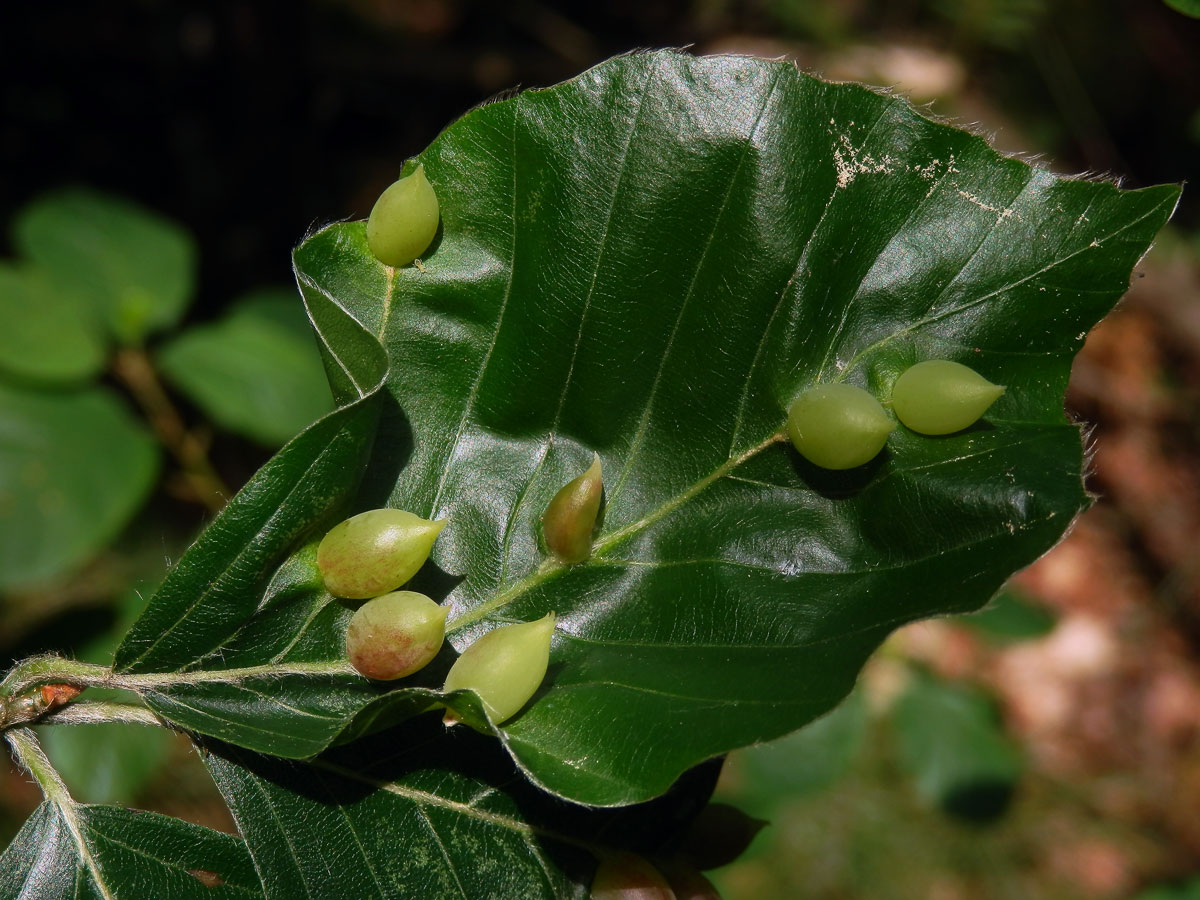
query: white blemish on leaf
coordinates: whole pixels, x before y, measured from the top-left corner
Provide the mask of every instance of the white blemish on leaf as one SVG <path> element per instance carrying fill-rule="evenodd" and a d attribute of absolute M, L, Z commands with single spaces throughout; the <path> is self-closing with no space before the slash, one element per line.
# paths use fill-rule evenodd
<path fill-rule="evenodd" d="M 961 189 L 957 189 L 957 194 L 964 199 L 983 210 L 989 212 L 997 214 L 996 223 L 997 224 L 1015 215 L 1019 218 L 1021 217 L 1014 212 L 1013 206 L 1002 208 L 992 205 L 976 195 Z"/>
<path fill-rule="evenodd" d="M 925 196 L 927 200 L 934 192 L 944 177 L 958 172 L 955 162 L 955 157 L 952 152 L 945 163 L 939 158 L 932 159 L 925 165 L 914 164 L 910 166 L 910 171 L 931 184 Z"/>
<path fill-rule="evenodd" d="M 837 174 L 837 189 L 846 188 L 859 174 L 894 174 L 895 160 L 889 154 L 877 159 L 871 154 L 862 152 L 862 148 L 856 148 L 847 134 L 840 134 L 838 138 L 838 144 L 833 149 L 834 162 Z"/>

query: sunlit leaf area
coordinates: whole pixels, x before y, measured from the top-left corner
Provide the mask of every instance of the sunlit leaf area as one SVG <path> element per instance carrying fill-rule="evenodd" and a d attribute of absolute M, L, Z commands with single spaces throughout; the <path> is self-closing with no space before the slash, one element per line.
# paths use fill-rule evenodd
<path fill-rule="evenodd" d="M 0 16 L 0 726 L 0 898 L 305 898 L 779 900 L 1195 900 L 1200 887 L 1200 204 L 1200 12 L 1183 0 L 914 0 L 650 0 L 637 4 L 364 0 L 214 4 L 15 5 Z"/>

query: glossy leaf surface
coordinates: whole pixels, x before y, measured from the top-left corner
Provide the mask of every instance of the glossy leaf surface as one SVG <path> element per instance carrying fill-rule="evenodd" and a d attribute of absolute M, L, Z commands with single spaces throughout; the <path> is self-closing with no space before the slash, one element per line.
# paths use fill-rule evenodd
<path fill-rule="evenodd" d="M 275 505 L 330 442 L 364 436 L 375 421 L 352 410 L 378 404 L 379 428 L 369 457 L 336 456 L 364 473 L 351 512 L 386 504 L 449 521 L 426 567 L 408 587 L 449 603 L 448 639 L 458 651 L 495 624 L 559 615 L 546 683 L 523 713 L 496 730 L 509 752 L 537 783 L 578 802 L 619 805 L 659 795 L 684 769 L 728 749 L 781 736 L 833 707 L 849 690 L 864 659 L 894 627 L 916 618 L 980 608 L 1009 574 L 1046 552 L 1084 505 L 1081 434 L 1061 410 L 1071 360 L 1090 327 L 1111 308 L 1180 193 L 1174 185 L 1123 193 L 1110 184 L 1064 179 L 995 153 L 979 137 L 920 118 L 904 101 L 852 85 L 827 85 L 778 62 L 661 52 L 614 59 L 561 86 L 477 108 L 446 130 L 420 157 L 441 202 L 443 234 L 421 270 L 385 268 L 368 253 L 361 221 L 320 229 L 296 249 L 295 267 L 339 402 L 356 402 L 306 431 L 271 463 L 176 568 L 117 660 L 129 672 L 162 673 L 150 703 L 184 726 L 265 752 L 307 757 L 353 722 L 351 734 L 425 709 L 453 652 L 386 693 L 345 672 L 341 638 L 350 610 L 319 589 L 307 544 L 268 579 L 325 505 Z M 937 439 L 898 430 L 871 464 L 843 473 L 806 464 L 780 436 L 791 400 L 811 383 L 845 381 L 887 398 L 893 379 L 919 358 L 961 359 L 1007 390 L 980 426 Z M 538 518 L 557 489 L 589 464 L 595 451 L 604 462 L 606 500 L 591 559 L 574 567 L 547 561 L 538 545 Z M 478 706 L 455 700 L 460 716 L 481 724 Z M 372 392 L 386 351 L 385 390 Z M 350 489 L 342 472 L 327 501 Z"/>

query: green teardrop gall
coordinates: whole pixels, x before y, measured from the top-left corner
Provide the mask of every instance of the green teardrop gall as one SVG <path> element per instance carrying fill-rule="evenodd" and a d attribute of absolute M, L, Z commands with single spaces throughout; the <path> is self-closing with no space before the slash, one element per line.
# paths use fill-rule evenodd
<path fill-rule="evenodd" d="M 533 622 L 501 626 L 487 633 L 466 648 L 450 669 L 443 688 L 444 694 L 459 690 L 472 690 L 477 694 L 493 723 L 499 725 L 513 716 L 525 705 L 541 685 L 547 671 L 550 649 L 556 618 L 553 612 Z"/>
<path fill-rule="evenodd" d="M 425 174 L 423 165 L 418 165 L 410 175 L 401 178 L 384 190 L 374 205 L 367 220 L 366 233 L 368 248 L 377 259 L 386 265 L 396 267 L 409 265 L 427 249 L 436 235 L 439 219 L 439 205 L 436 195 Z"/>
<path fill-rule="evenodd" d="M 351 617 L 346 634 L 347 655 L 354 668 L 364 676 L 378 680 L 391 680 L 404 677 L 422 669 L 438 654 L 444 640 L 444 624 L 449 609 L 439 605 L 426 595 L 410 591 L 396 591 L 367 601 Z"/>
<path fill-rule="evenodd" d="M 361 513 L 342 522 L 327 533 L 318 547 L 317 563 L 326 588 L 334 596 L 351 599 L 373 598 L 394 590 L 408 581 L 426 561 L 436 538 L 446 524 L 444 520 L 429 521 L 404 510 L 384 508 Z"/>
<path fill-rule="evenodd" d="M 542 518 L 543 536 L 548 550 L 562 561 L 569 564 L 582 562 L 590 556 L 593 540 L 593 534 L 602 496 L 602 470 L 600 458 L 596 454 L 589 468 L 558 491 L 548 505 Z"/>
<path fill-rule="evenodd" d="M 676 900 L 676 895 L 662 874 L 647 859 L 635 854 L 622 851 L 607 855 L 601 859 L 595 873 L 590 890 L 590 900 Z"/>
<path fill-rule="evenodd" d="M 795 399 L 789 410 L 787 427 L 790 438 L 799 453 L 817 466 L 835 470 L 850 469 L 867 463 L 881 451 L 895 425 L 878 401 L 865 390 L 848 384 L 837 383 L 813 386 Z"/>
<path fill-rule="evenodd" d="M 912 366 L 899 376 L 893 385 L 892 406 L 899 420 L 911 430 L 928 435 L 940 435 L 953 433 L 973 425 L 1005 391 L 1004 387 L 992 383 L 967 366 L 948 360 L 929 360 Z"/>

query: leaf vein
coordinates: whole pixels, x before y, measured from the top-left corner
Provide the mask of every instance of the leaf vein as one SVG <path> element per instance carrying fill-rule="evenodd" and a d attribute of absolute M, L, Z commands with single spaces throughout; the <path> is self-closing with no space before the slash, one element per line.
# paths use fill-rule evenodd
<path fill-rule="evenodd" d="M 743 387 L 727 456 L 732 459 L 740 439 L 754 374 L 762 361 L 769 337 L 772 333 L 775 320 L 783 306 L 784 302 L 806 265 L 809 253 L 837 197 L 843 190 L 841 183 L 835 178 L 833 188 L 816 223 L 797 254 L 796 261 L 791 274 L 780 291 L 757 346 L 749 368 L 743 380 Z M 884 106 L 868 131 L 869 135 L 888 109 Z"/>
<path fill-rule="evenodd" d="M 743 149 L 728 185 L 674 323 L 665 348 L 660 358 L 657 369 L 635 437 L 625 455 L 625 464 L 617 482 L 608 499 L 610 505 L 615 504 L 617 498 L 633 470 L 635 462 L 643 444 L 659 388 L 681 324 L 693 296 L 721 223 L 728 209 L 735 185 L 753 148 L 753 141 L 784 71 L 781 67 L 768 90 L 753 125 L 743 143 Z"/>
<path fill-rule="evenodd" d="M 613 217 L 622 186 L 628 173 L 628 155 L 640 123 L 646 98 L 655 76 L 652 70 L 647 76 L 639 94 L 638 104 L 620 156 L 615 183 L 609 203 L 605 225 L 600 238 L 596 261 L 581 314 L 566 377 L 559 395 L 555 416 L 538 461 L 524 487 L 514 502 L 506 522 L 500 584 L 504 583 L 512 548 L 513 524 L 554 443 L 566 399 L 572 382 L 579 349 L 599 274 L 608 246 Z"/>
<path fill-rule="evenodd" d="M 376 894 L 382 898 L 386 898 L 388 893 L 385 889 L 382 881 L 363 843 L 353 822 L 342 803 L 338 799 L 337 795 L 318 773 L 315 777 L 330 800 L 330 805 L 334 807 L 344 820 L 347 828 L 364 862 L 376 888 Z"/>
<path fill-rule="evenodd" d="M 430 506 L 429 519 L 437 519 L 440 499 L 450 472 L 454 455 L 468 424 L 480 391 L 484 377 L 496 347 L 511 295 L 514 279 L 518 230 L 517 203 L 517 123 L 519 104 L 513 103 L 511 142 L 512 146 L 512 202 L 511 206 L 512 236 L 508 266 L 508 277 L 496 322 L 488 347 L 466 401 L 454 438 L 450 444 L 450 448 Z"/>
<path fill-rule="evenodd" d="M 870 274 L 871 266 L 866 270 L 849 301 L 845 304 L 839 325 L 827 346 L 815 380 L 817 384 L 822 382 L 831 355 L 838 344 L 853 307 L 862 295 L 862 290 L 867 278 Z M 954 170 L 952 166 L 948 165 L 945 170 L 930 187 L 927 193 L 914 205 L 905 219 L 888 240 L 888 247 L 904 231 L 918 213 L 928 205 L 938 189 Z"/>
<path fill-rule="evenodd" d="M 192 879 L 191 870 L 177 861 L 163 858 L 119 840 L 108 834 L 104 834 L 92 828 L 92 832 L 96 837 L 105 842 L 116 846 L 136 855 L 158 863 L 167 868 L 177 870 Z M 224 883 L 224 887 L 233 889 L 241 893 L 256 897 L 262 897 L 261 893 L 243 886 Z"/>
<path fill-rule="evenodd" d="M 956 315 L 1032 280 L 1083 253 L 1093 248 L 1089 243 L 1060 258 L 1056 259 L 1041 269 L 973 300 L 967 301 L 937 314 L 928 316 L 879 340 L 855 354 L 847 364 L 840 377 L 845 377 L 863 358 L 898 339 L 936 321 Z M 1122 226 L 1100 240 L 1101 242 L 1109 240 L 1141 223 L 1159 210 L 1164 203 L 1159 203 L 1142 215 Z"/>
<path fill-rule="evenodd" d="M 989 241 L 998 233 L 1000 226 L 1004 219 L 996 218 L 991 225 L 984 233 L 970 254 L 966 257 L 953 276 L 949 278 L 943 287 L 929 304 L 922 318 L 929 316 L 941 301 L 977 258 Z M 1006 204 L 1006 208 L 1011 209 L 1037 180 L 1037 170 L 1031 168 L 1026 171 L 1028 176 L 1012 199 Z M 985 209 L 980 212 L 990 212 Z"/>
<path fill-rule="evenodd" d="M 310 887 L 296 848 L 288 831 L 280 817 L 270 795 L 256 777 L 241 779 L 246 783 L 251 784 L 261 796 L 264 804 L 276 824 L 278 834 L 283 837 L 283 841 L 294 863 L 294 869 L 303 888 L 305 896 L 310 898 L 314 896 Z M 259 862 L 255 860 L 256 870 Z M 259 869 L 260 879 L 263 873 Z"/>
<path fill-rule="evenodd" d="M 457 869 L 446 847 L 426 810 L 421 805 L 416 805 L 416 810 L 431 834 L 445 861 L 447 869 L 454 879 L 463 900 L 470 900 L 465 888 L 458 874 Z"/>

